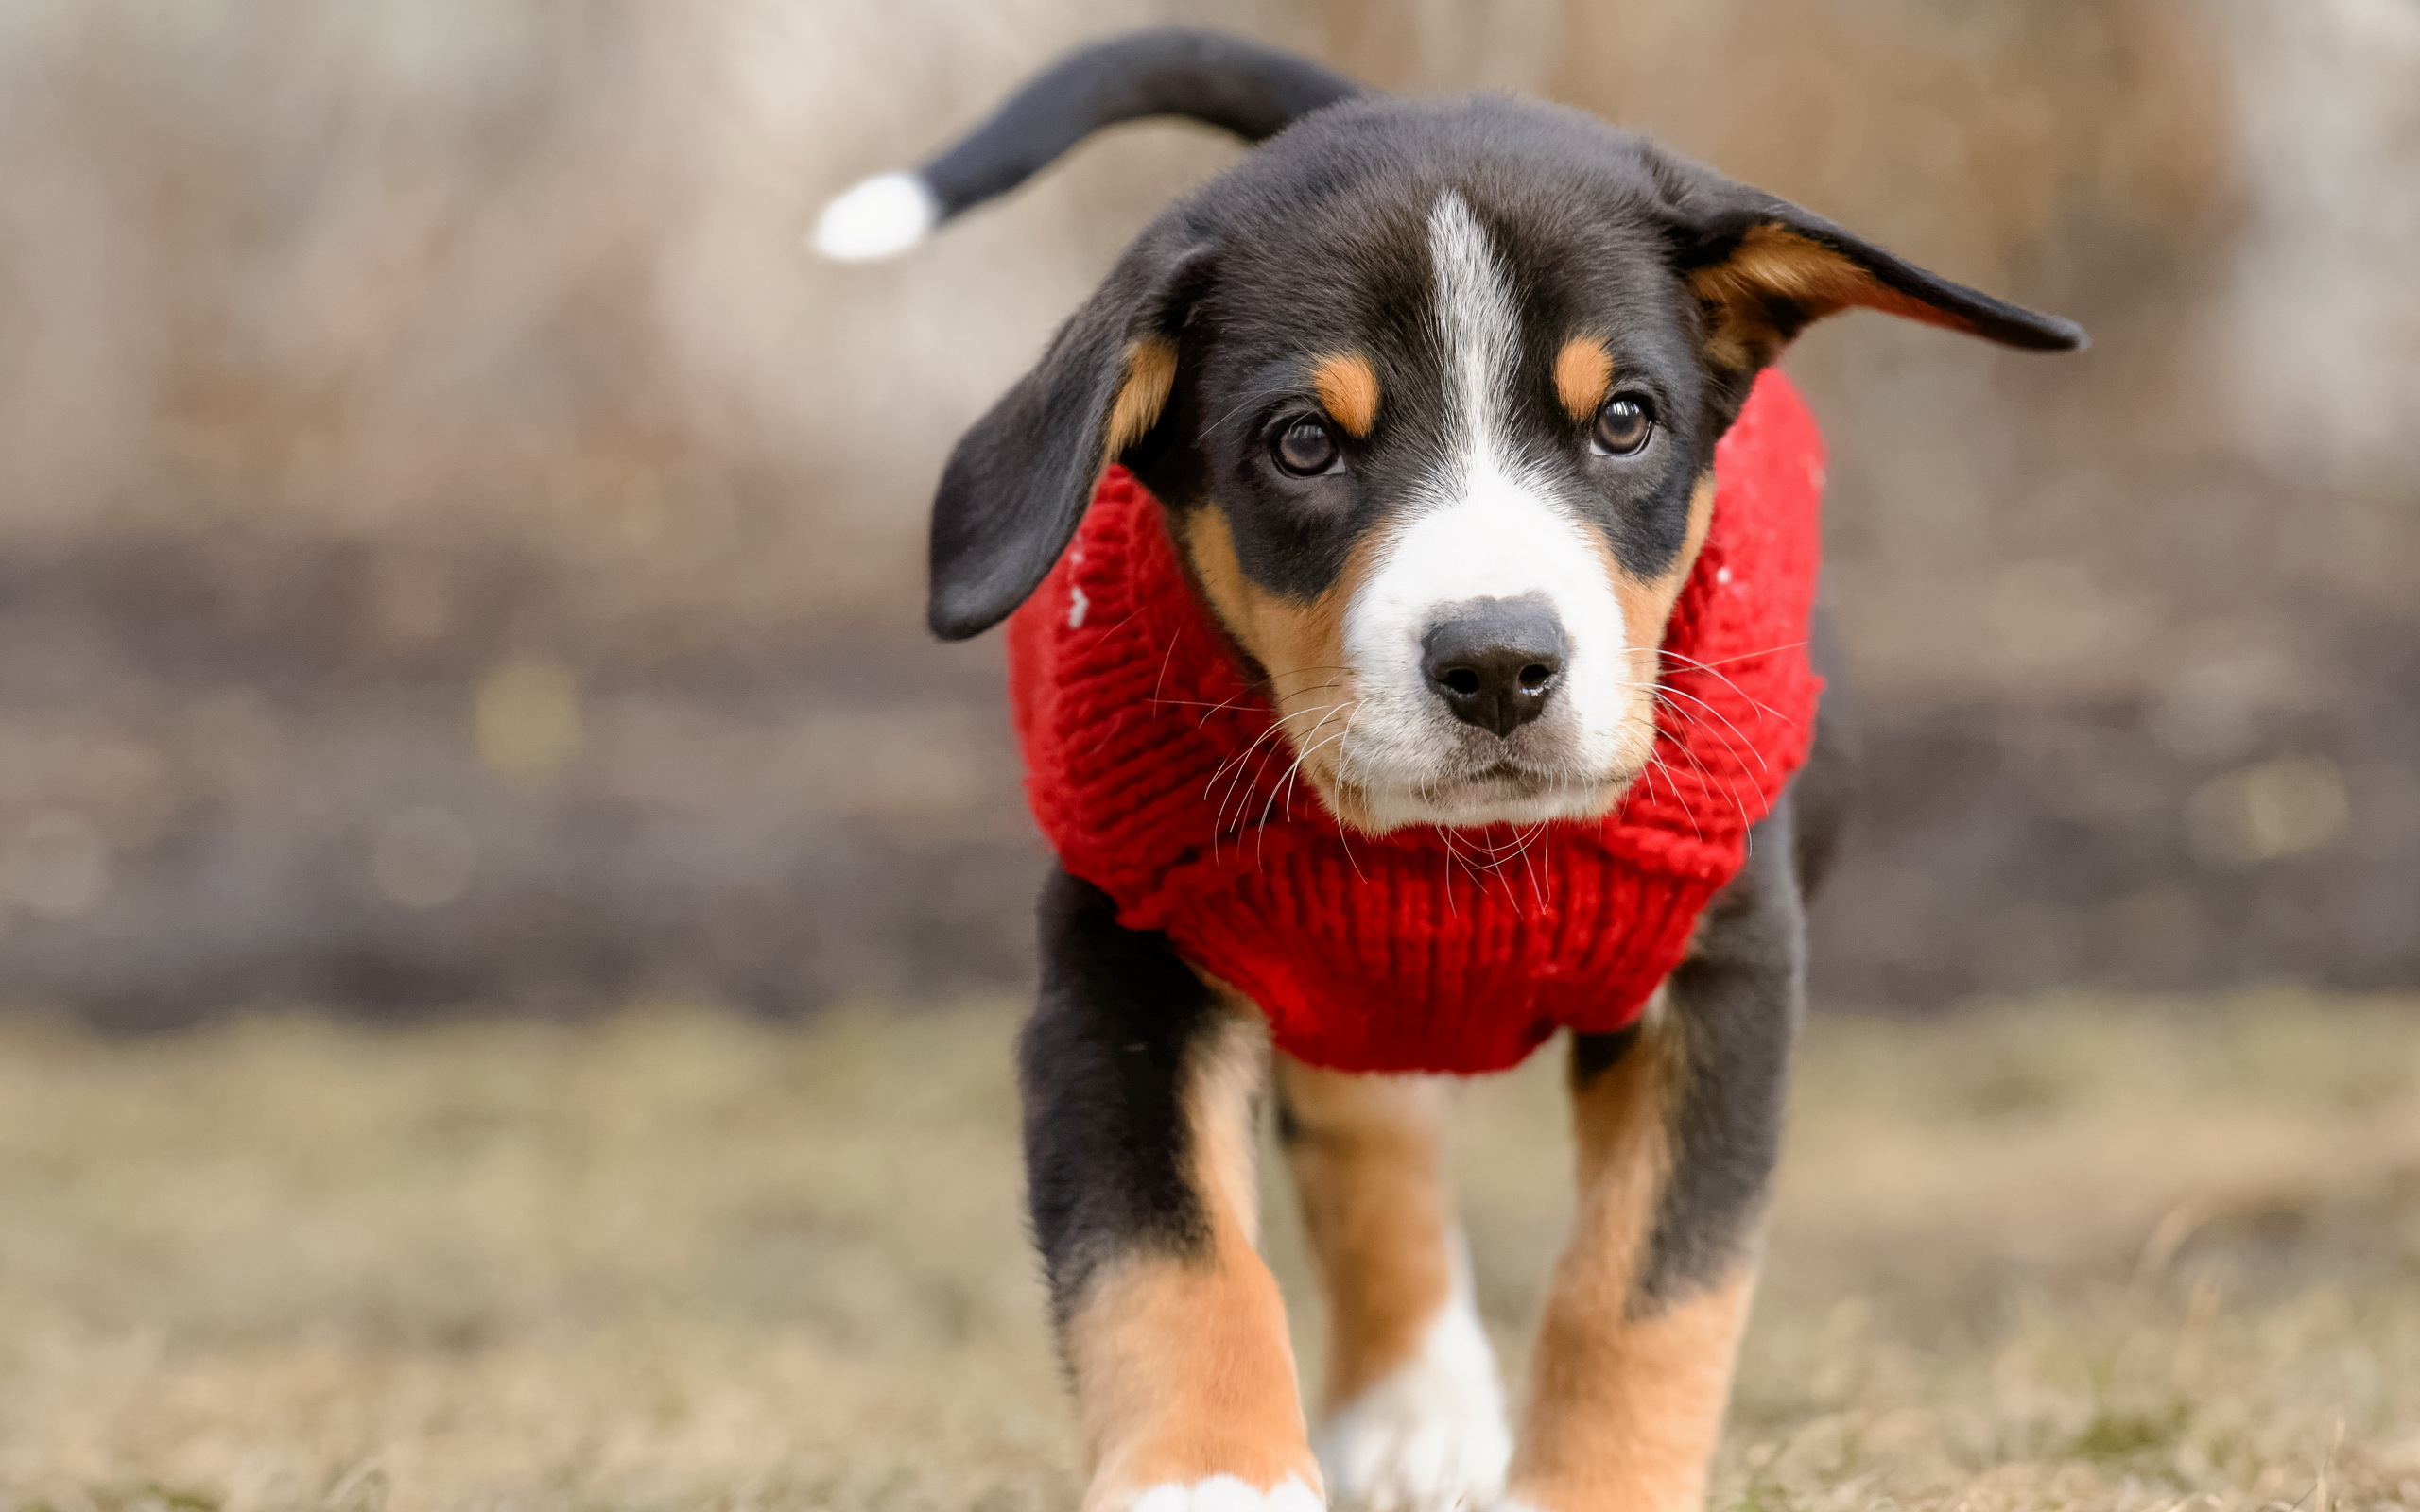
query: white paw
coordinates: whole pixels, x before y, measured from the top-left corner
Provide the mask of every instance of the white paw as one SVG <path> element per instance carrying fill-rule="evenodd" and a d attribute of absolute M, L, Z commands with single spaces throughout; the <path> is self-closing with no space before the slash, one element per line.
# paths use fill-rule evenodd
<path fill-rule="evenodd" d="M 1187 1485 L 1165 1484 L 1147 1489 L 1128 1504 L 1128 1512 L 1325 1512 L 1320 1497 L 1300 1480 L 1289 1477 L 1264 1492 L 1234 1475 L 1219 1474 Z"/>
<path fill-rule="evenodd" d="M 1335 1506 L 1354 1512 L 1475 1512 L 1489 1505 L 1501 1491 L 1512 1445 L 1492 1351 L 1466 1295 L 1458 1285 L 1454 1297 L 1432 1324 L 1418 1354 L 1331 1417 L 1312 1438 Z"/>

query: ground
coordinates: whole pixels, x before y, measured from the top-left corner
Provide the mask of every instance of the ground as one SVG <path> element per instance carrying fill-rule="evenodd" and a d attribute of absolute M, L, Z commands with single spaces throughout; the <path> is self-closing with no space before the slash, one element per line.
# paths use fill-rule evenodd
<path fill-rule="evenodd" d="M 107 1040 L 32 1015 L 0 1021 L 0 1508 L 72 1512 L 461 1508 L 1025 1509 L 1072 1505 L 1072 1446 L 1018 1212 L 1009 1005 L 936 1013 L 839 1012 L 798 1029 L 661 1005 L 582 1027 L 521 1022 L 380 1030 L 278 1015 L 172 1037 Z M 1822 1016 L 1806 1035 L 1790 1150 L 1714 1502 L 1726 1509 L 2420 1507 L 2420 1002 L 2330 1002 L 2280 993 L 2221 1002 L 2034 1001 L 1920 1022 Z M 1511 1354 L 1560 1234 L 1568 1164 L 1553 1055 L 1462 1093 L 1458 1155 L 1483 1308 Z M 1270 1181 L 1270 1243 L 1315 1372 L 1317 1317 L 1282 1177 Z"/>

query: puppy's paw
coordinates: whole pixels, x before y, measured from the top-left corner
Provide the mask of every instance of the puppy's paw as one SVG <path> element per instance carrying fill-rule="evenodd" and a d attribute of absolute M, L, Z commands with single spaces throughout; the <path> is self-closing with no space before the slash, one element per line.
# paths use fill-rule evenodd
<path fill-rule="evenodd" d="M 1432 1324 L 1419 1353 L 1333 1415 L 1314 1436 L 1313 1445 L 1336 1506 L 1353 1512 L 1477 1512 L 1491 1505 L 1502 1490 L 1512 1444 L 1492 1352 L 1478 1317 L 1459 1294 Z"/>
<path fill-rule="evenodd" d="M 1298 1478 L 1288 1477 L 1263 1490 L 1234 1475 L 1216 1474 L 1187 1485 L 1165 1484 L 1148 1488 L 1122 1504 L 1123 1512 L 1324 1512 L 1325 1504 L 1317 1493 Z"/>

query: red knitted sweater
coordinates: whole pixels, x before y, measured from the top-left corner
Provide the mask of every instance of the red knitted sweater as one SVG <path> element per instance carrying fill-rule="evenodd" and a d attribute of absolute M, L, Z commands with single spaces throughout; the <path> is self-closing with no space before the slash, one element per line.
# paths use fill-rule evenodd
<path fill-rule="evenodd" d="M 1193 590 L 1154 498 L 1123 468 L 1109 468 L 1071 547 L 1009 626 L 1010 683 L 1033 814 L 1067 870 L 1107 891 L 1128 928 L 1164 931 L 1186 957 L 1258 1004 L 1280 1048 L 1307 1062 L 1354 1071 L 1478 1073 L 1512 1066 L 1559 1027 L 1605 1032 L 1628 1025 L 1684 953 L 1700 912 L 1743 863 L 1747 833 L 1806 755 L 1820 685 L 1806 652 L 1818 563 L 1823 446 L 1812 418 L 1788 380 L 1769 370 L 1716 452 L 1718 488 L 1709 535 L 1668 627 L 1655 765 L 1607 818 L 1526 831 L 1411 828 L 1374 837 L 1345 832 L 1306 785 L 1286 782 L 1292 756 L 1224 632 Z"/>

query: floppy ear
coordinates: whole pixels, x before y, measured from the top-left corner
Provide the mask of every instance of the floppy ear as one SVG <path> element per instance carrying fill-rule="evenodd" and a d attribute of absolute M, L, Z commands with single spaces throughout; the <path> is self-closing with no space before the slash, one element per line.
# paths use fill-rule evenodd
<path fill-rule="evenodd" d="M 1808 323 L 1851 306 L 1876 309 L 2026 350 L 2075 351 L 2088 344 L 2083 329 L 2064 318 L 2014 305 L 1917 267 L 1802 207 L 1699 170 L 1681 189 L 1676 214 L 1680 266 L 1706 316 L 1707 363 L 1720 371 L 1752 374 L 1769 364 Z"/>
<path fill-rule="evenodd" d="M 1148 435 L 1160 418 L 1176 376 L 1178 331 L 1207 260 L 1148 235 L 1128 251 L 1101 287 L 1057 334 L 1040 362 L 961 438 L 945 469 L 935 501 L 930 538 L 928 625 L 942 639 L 961 640 L 982 632 L 1011 614 L 1048 572 L 1080 523 L 1101 470 Z"/>

